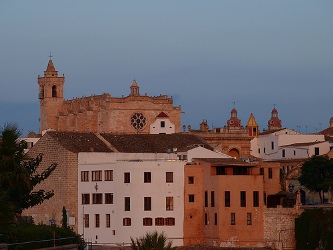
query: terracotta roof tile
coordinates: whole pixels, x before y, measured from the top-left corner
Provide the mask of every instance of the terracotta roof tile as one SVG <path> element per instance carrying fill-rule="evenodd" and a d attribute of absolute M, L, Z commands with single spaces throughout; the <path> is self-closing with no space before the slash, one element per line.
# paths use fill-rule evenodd
<path fill-rule="evenodd" d="M 177 151 L 183 152 L 188 150 L 192 148 L 196 145 L 200 145 L 208 149 L 212 149 L 203 139 L 197 136 L 189 134 L 177 133 L 175 134 L 117 134 L 101 134 L 112 146 L 120 152 L 137 153 L 165 153 L 168 149 L 172 150 L 177 147 Z"/>
<path fill-rule="evenodd" d="M 232 158 L 196 158 L 192 160 L 195 161 L 200 161 L 209 163 L 215 165 L 233 166 L 256 166 L 259 164 L 257 163 L 251 163 L 244 161 Z"/>
<path fill-rule="evenodd" d="M 78 153 L 79 152 L 112 152 L 112 150 L 101 140 L 93 133 L 91 132 L 66 132 L 48 131 L 47 134 L 57 141 L 65 148 L 70 151 Z"/>

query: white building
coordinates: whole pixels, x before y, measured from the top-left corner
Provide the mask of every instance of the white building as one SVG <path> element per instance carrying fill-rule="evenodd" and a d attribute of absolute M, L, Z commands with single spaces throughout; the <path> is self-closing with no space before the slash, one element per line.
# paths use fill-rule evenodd
<path fill-rule="evenodd" d="M 293 130 L 287 129 L 280 129 L 278 130 L 268 131 L 261 133 L 258 137 L 251 140 L 251 154 L 255 157 L 267 160 L 295 159 L 302 159 L 310 157 L 314 155 L 322 155 L 327 154 L 330 150 L 331 144 L 327 141 L 325 141 L 324 135 L 316 134 L 301 134 Z"/>
<path fill-rule="evenodd" d="M 162 232 L 171 240 L 174 246 L 183 245 L 184 215 L 184 168 L 187 162 L 196 157 L 232 158 L 230 156 L 212 151 L 208 148 L 206 143 L 198 141 L 194 144 L 186 143 L 185 135 L 154 135 L 156 140 L 152 140 L 144 146 L 144 140 L 150 135 L 108 136 L 101 134 L 118 152 L 107 153 L 103 152 L 82 152 L 78 154 L 78 210 L 77 214 L 78 222 L 78 233 L 83 234 L 85 239 L 100 244 L 125 245 L 130 243 L 130 237 L 134 238 L 142 236 L 147 232 L 157 231 Z M 142 145 L 135 145 L 135 138 L 142 138 Z M 142 153 L 128 151 L 137 151 L 138 147 L 143 147 Z M 155 148 L 156 153 L 149 152 L 158 144 L 159 149 Z M 166 148 L 161 150 L 160 144 L 164 144 Z M 133 149 L 126 148 L 126 144 Z"/>

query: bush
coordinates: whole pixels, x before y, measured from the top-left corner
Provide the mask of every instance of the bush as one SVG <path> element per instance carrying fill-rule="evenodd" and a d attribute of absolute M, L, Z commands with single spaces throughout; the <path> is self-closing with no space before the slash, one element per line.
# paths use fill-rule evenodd
<path fill-rule="evenodd" d="M 69 228 L 56 227 L 44 225 L 24 224 L 19 225 L 13 225 L 0 228 L 0 234 L 3 235 L 1 240 L 3 244 L 4 243 L 9 244 L 8 250 L 35 249 L 46 247 L 51 247 L 55 244 L 57 246 L 71 244 L 77 244 L 79 249 L 84 249 L 85 244 L 83 240 L 80 235 L 78 235 Z M 28 242 L 30 243 L 20 244 L 24 242 Z M 60 239 L 62 238 L 69 238 L 67 239 Z M 56 240 L 53 240 L 54 236 Z"/>

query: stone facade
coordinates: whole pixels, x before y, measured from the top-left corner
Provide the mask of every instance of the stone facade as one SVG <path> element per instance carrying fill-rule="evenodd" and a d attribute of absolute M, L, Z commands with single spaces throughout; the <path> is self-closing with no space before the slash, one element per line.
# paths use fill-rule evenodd
<path fill-rule="evenodd" d="M 250 141 L 254 138 L 259 135 L 259 127 L 255 120 L 253 114 L 251 114 L 247 124 L 245 127 L 241 125 L 241 120 L 238 119 L 237 115 L 237 111 L 234 107 L 231 112 L 231 117 L 227 122 L 227 126 L 219 128 L 217 127 L 210 130 L 208 125 L 207 120 L 203 120 L 203 121 L 200 125 L 200 130 L 195 130 L 191 129 L 191 126 L 188 126 L 188 133 L 194 134 L 200 136 L 216 150 L 223 153 L 234 157 L 238 159 L 241 158 L 251 158 L 251 147 Z M 183 126 L 183 131 L 186 132 L 186 126 Z"/>
<path fill-rule="evenodd" d="M 296 245 L 295 238 L 294 233 L 295 235 L 295 218 L 299 217 L 303 211 L 303 209 L 300 209 L 298 205 L 293 208 L 284 208 L 280 207 L 276 208 L 264 208 L 264 240 L 268 245 L 274 249 L 295 249 Z"/>
<path fill-rule="evenodd" d="M 58 131 L 67 131 L 117 133 L 144 133 L 148 134 L 150 129 L 150 124 L 154 123 L 158 115 L 163 111 L 169 118 L 171 123 L 175 125 L 175 132 L 180 132 L 181 107 L 173 105 L 173 98 L 163 95 L 153 97 L 146 95 L 140 95 L 139 87 L 134 79 L 130 89 L 130 94 L 125 97 L 113 97 L 109 94 L 95 95 L 68 100 L 64 100 L 64 88 L 65 78 L 63 74 L 60 78 L 53 64 L 52 60 L 50 60 L 43 77 L 38 76 L 40 107 L 40 132 L 48 129 L 52 129 Z"/>
<path fill-rule="evenodd" d="M 57 167 L 47 180 L 39 184 L 37 188 L 49 191 L 54 190 L 54 195 L 51 199 L 43 201 L 43 204 L 35 206 L 24 211 L 23 214 L 27 213 L 33 217 L 35 223 L 49 224 L 51 220 L 55 220 L 56 225 L 61 225 L 62 215 L 62 211 L 63 205 L 67 210 L 69 217 L 74 217 L 78 208 L 77 200 L 78 192 L 77 194 L 78 176 L 77 171 L 78 158 L 77 154 L 67 150 L 56 142 L 47 134 L 45 134 L 43 140 L 39 140 L 35 146 L 28 152 L 27 157 L 34 157 L 38 154 L 44 154 L 43 159 L 39 167 L 40 171 L 42 171 L 53 163 L 57 163 Z M 72 225 L 75 231 L 77 231 L 77 224 Z"/>

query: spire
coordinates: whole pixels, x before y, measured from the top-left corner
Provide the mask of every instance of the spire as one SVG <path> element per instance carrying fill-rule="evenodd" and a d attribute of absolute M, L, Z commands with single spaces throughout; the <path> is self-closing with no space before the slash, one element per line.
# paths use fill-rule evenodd
<path fill-rule="evenodd" d="M 139 86 L 137 84 L 136 80 L 134 79 L 130 88 L 130 96 L 140 96 L 139 90 Z"/>
<path fill-rule="evenodd" d="M 229 120 L 227 122 L 227 126 L 230 127 L 240 127 L 241 125 L 241 121 L 242 120 L 238 119 L 237 115 L 237 111 L 234 107 L 231 111 L 231 116 Z"/>
<path fill-rule="evenodd" d="M 281 129 L 282 127 L 282 122 L 278 117 L 278 112 L 276 108 L 275 109 L 275 105 L 274 103 L 274 107 L 272 111 L 271 112 L 271 118 L 268 122 L 268 130 L 270 130 Z"/>
<path fill-rule="evenodd" d="M 51 52 L 50 51 L 50 56 L 48 57 L 50 57 L 46 70 L 44 72 L 44 76 L 47 77 L 58 77 L 58 71 L 56 71 L 56 70 L 53 63 L 52 58 Z"/>
<path fill-rule="evenodd" d="M 257 123 L 253 114 L 251 113 L 248 121 L 246 126 L 248 130 L 249 136 L 252 136 L 257 137 L 259 132 L 259 127 Z"/>

